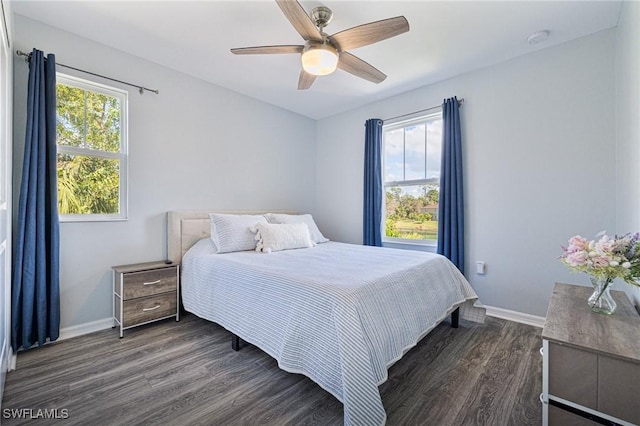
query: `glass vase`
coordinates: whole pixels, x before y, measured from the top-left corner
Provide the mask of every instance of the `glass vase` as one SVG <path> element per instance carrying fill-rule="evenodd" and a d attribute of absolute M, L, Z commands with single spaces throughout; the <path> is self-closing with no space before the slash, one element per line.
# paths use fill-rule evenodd
<path fill-rule="evenodd" d="M 591 277 L 591 281 L 595 290 L 588 300 L 588 304 L 594 312 L 610 315 L 615 312 L 617 305 L 610 294 L 610 290 L 613 280 L 611 279 Z"/>

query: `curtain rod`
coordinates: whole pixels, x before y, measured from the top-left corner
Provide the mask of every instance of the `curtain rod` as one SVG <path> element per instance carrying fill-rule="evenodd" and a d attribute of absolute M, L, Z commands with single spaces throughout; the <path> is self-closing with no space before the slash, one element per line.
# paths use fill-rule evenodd
<path fill-rule="evenodd" d="M 441 104 L 440 106 L 431 107 L 429 108 L 413 112 L 397 116 L 384 119 L 382 120 L 385 121 L 392 120 L 412 115 L 437 109 L 437 108 L 441 108 Z M 462 106 L 464 103 L 464 98 L 462 98 L 458 100 L 458 106 Z"/>
<path fill-rule="evenodd" d="M 70 66 L 56 62 L 56 66 L 59 66 L 75 70 L 81 72 L 113 81 L 133 87 L 138 88 L 140 94 L 143 94 L 145 90 L 159 95 L 159 90 L 155 89 L 150 89 L 145 87 L 130 83 L 124 81 L 109 77 L 95 73 Z M 28 62 L 31 56 L 31 53 L 25 53 L 17 49 L 16 53 L 20 56 L 26 56 L 25 61 Z"/>

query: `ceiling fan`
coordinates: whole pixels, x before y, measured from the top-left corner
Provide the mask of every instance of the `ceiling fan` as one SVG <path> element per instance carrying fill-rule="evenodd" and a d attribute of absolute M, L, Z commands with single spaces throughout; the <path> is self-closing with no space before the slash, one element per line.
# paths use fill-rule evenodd
<path fill-rule="evenodd" d="M 409 25 L 404 15 L 360 25 L 328 36 L 323 30 L 332 18 L 332 12 L 329 8 L 321 6 L 313 9 L 310 18 L 297 0 L 275 0 L 288 20 L 305 41 L 304 45 L 281 45 L 234 48 L 230 51 L 235 54 L 301 54 L 302 69 L 298 81 L 298 90 L 304 90 L 310 88 L 317 76 L 327 75 L 339 68 L 356 76 L 375 83 L 380 83 L 386 78 L 385 74 L 363 60 L 346 51 L 365 46 L 390 38 L 409 31 Z"/>

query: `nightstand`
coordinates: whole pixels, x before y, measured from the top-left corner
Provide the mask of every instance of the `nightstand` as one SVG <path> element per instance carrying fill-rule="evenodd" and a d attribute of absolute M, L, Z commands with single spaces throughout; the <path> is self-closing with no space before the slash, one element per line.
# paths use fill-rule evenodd
<path fill-rule="evenodd" d="M 640 317 L 623 291 L 610 292 L 619 306 L 613 315 L 595 313 L 586 305 L 593 288 L 555 283 L 542 333 L 543 345 L 543 426 L 615 424 L 628 426 L 640 424 L 640 407 L 638 399 L 640 392 Z"/>
<path fill-rule="evenodd" d="M 179 264 L 167 264 L 163 261 L 113 266 L 113 309 L 114 327 L 120 326 L 120 338 L 123 338 L 123 330 L 167 318 L 174 317 L 179 321 Z"/>

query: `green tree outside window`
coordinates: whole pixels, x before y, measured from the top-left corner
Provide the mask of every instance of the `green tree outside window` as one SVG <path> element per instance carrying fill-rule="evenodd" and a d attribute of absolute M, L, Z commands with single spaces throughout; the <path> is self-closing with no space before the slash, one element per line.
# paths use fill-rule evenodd
<path fill-rule="evenodd" d="M 66 84 L 57 83 L 57 141 L 58 147 L 57 164 L 59 213 L 63 215 L 121 215 L 121 180 L 124 155 L 123 150 L 123 96 L 113 96 L 86 88 L 81 85 Z"/>

